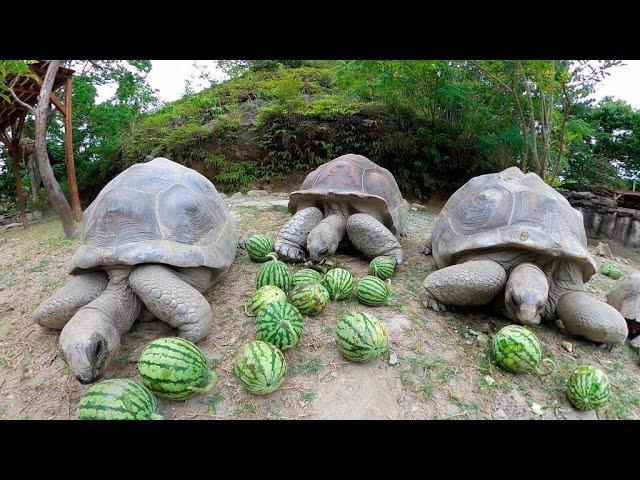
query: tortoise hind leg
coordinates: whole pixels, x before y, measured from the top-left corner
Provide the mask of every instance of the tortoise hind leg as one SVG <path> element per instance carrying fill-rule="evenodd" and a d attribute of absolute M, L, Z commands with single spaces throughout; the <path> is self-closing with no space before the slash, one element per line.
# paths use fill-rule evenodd
<path fill-rule="evenodd" d="M 306 245 L 309 233 L 323 220 L 323 214 L 317 207 L 308 207 L 297 212 L 281 229 L 275 241 L 275 249 L 278 255 L 283 259 L 290 262 L 300 262 L 304 260 L 305 256 L 304 246 Z"/>
<path fill-rule="evenodd" d="M 129 278 L 129 284 L 148 309 L 152 313 L 159 319 L 180 330 L 180 336 L 194 343 L 200 341 L 210 333 L 213 320 L 213 316 L 210 305 L 204 297 L 198 290 L 182 279 L 171 268 L 161 265 L 153 264 L 139 265 L 131 274 Z"/>
<path fill-rule="evenodd" d="M 385 226 L 372 216 L 367 214 L 353 214 L 348 218 L 346 228 L 348 236 L 352 244 L 368 258 L 371 258 L 382 255 L 391 257 L 397 265 L 401 264 L 404 259 L 404 255 L 402 249 L 398 240 Z"/>
<path fill-rule="evenodd" d="M 78 275 L 73 275 L 65 285 L 44 301 L 33 311 L 32 316 L 35 322 L 44 327 L 61 330 L 79 309 L 97 298 L 106 288 L 108 284 L 108 277 L 106 273 L 101 271 L 89 272 Z"/>
<path fill-rule="evenodd" d="M 422 286 L 424 295 L 423 303 L 425 307 L 437 310 L 446 310 L 447 305 L 462 307 L 476 307 L 489 304 L 504 288 L 508 277 L 503 267 L 493 260 L 474 260 L 440 269 L 427 276 Z"/>

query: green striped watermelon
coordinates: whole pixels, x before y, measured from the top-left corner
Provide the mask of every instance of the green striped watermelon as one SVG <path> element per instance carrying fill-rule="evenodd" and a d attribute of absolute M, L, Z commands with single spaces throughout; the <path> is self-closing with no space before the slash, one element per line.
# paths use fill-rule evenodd
<path fill-rule="evenodd" d="M 354 285 L 354 279 L 352 274 L 345 269 L 341 268 L 335 268 L 328 271 L 325 275 L 323 282 L 323 284 L 327 290 L 331 299 L 335 301 L 344 300 L 350 296 Z"/>
<path fill-rule="evenodd" d="M 125 379 L 110 379 L 98 383 L 90 387 L 85 393 L 79 404 L 77 411 L 77 418 L 84 420 L 150 420 L 163 419 L 163 417 L 157 414 L 158 410 L 156 399 L 148 389 L 133 380 Z"/>
<path fill-rule="evenodd" d="M 358 312 L 343 316 L 336 326 L 335 339 L 338 347 L 343 356 L 352 361 L 357 362 L 366 362 L 388 351 L 388 335 L 384 324 L 376 317 L 364 312 Z"/>
<path fill-rule="evenodd" d="M 498 331 L 493 339 L 492 348 L 495 361 L 505 369 L 514 373 L 527 372 L 534 372 L 539 375 L 547 375 L 551 373 L 555 367 L 555 363 L 549 358 L 542 359 L 542 351 L 540 342 L 535 335 L 530 330 L 518 325 L 507 325 Z M 549 365 L 549 371 L 544 371 L 540 370 L 538 365 L 541 361 Z"/>
<path fill-rule="evenodd" d="M 395 273 L 395 263 L 393 259 L 387 256 L 378 256 L 371 261 L 369 267 L 369 274 L 377 277 L 383 280 L 389 279 L 393 277 Z"/>
<path fill-rule="evenodd" d="M 329 294 L 327 290 L 322 284 L 313 282 L 308 282 L 297 285 L 291 292 L 289 298 L 289 302 L 299 310 L 302 314 L 312 315 L 319 314 L 326 306 L 329 299 Z"/>
<path fill-rule="evenodd" d="M 297 308 L 286 301 L 271 303 L 261 310 L 257 317 L 256 324 L 256 333 L 258 339 L 272 344 L 281 350 L 284 350 L 295 347 L 298 342 L 303 326 L 303 317 Z"/>
<path fill-rule="evenodd" d="M 263 341 L 252 341 L 245 345 L 243 349 L 239 352 L 235 360 L 234 373 L 244 388 L 249 392 L 256 395 L 266 395 L 276 390 L 283 383 L 286 370 L 286 361 L 281 351 L 271 344 Z"/>
<path fill-rule="evenodd" d="M 257 274 L 256 281 L 256 288 L 259 289 L 266 285 L 274 285 L 286 292 L 290 289 L 292 278 L 292 276 L 288 266 L 284 262 L 279 261 L 276 253 L 272 252 L 267 255 L 271 260 L 261 266 Z"/>
<path fill-rule="evenodd" d="M 386 303 L 390 295 L 390 290 L 386 282 L 375 276 L 367 275 L 361 278 L 357 284 L 355 294 L 357 299 L 362 303 L 369 306 L 378 306 Z"/>
<path fill-rule="evenodd" d="M 217 383 L 217 377 L 214 371 L 209 369 L 206 357 L 196 345 L 182 338 L 176 337 L 168 337 L 155 340 L 145 347 L 140 357 L 138 364 L 139 373 L 145 385 L 153 392 L 161 397 L 176 400 L 183 400 L 193 396 L 210 390 Z"/>
<path fill-rule="evenodd" d="M 267 254 L 274 252 L 274 243 L 270 238 L 264 235 L 251 235 L 245 244 L 248 255 L 251 259 L 257 262 L 263 262 L 268 260 Z"/>
<path fill-rule="evenodd" d="M 291 287 L 294 288 L 298 285 L 302 283 L 310 282 L 314 282 L 318 283 L 322 282 L 322 277 L 320 273 L 312 269 L 304 268 L 299 270 L 293 275 L 292 280 Z"/>
<path fill-rule="evenodd" d="M 250 307 L 251 313 L 254 316 L 258 314 L 263 308 L 269 304 L 280 301 L 287 301 L 287 296 L 285 292 L 279 288 L 273 285 L 265 285 L 256 291 L 252 298 Z M 245 306 L 245 313 L 249 314 Z"/>
<path fill-rule="evenodd" d="M 611 393 L 610 385 L 606 374 L 601 370 L 590 365 L 583 365 L 574 370 L 570 377 L 568 386 L 567 395 L 570 401 L 577 409 L 584 410 L 591 410 L 599 408 L 608 401 Z"/>

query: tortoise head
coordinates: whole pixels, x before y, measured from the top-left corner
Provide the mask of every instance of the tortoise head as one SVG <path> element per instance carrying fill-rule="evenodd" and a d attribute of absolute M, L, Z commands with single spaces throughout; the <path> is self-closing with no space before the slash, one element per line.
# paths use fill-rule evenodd
<path fill-rule="evenodd" d="M 546 276 L 542 270 L 532 263 L 523 263 L 513 269 L 507 281 L 505 288 L 505 306 L 510 318 L 517 321 L 522 324 L 539 324 L 541 321 L 541 316 L 548 301 L 549 289 L 549 285 Z"/>
<path fill-rule="evenodd" d="M 106 367 L 117 354 L 120 339 L 120 335 L 111 321 L 99 310 L 88 308 L 84 308 L 79 310 L 61 331 L 59 342 L 60 357 L 66 362 L 71 372 L 81 384 L 91 383 L 100 378 Z"/>

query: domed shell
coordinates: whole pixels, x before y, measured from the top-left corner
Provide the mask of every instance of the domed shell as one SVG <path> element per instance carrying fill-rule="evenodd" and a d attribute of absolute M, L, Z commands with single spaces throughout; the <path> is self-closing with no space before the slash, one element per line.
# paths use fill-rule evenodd
<path fill-rule="evenodd" d="M 630 320 L 640 321 L 640 272 L 636 271 L 622 277 L 613 287 L 606 297 L 608 303 L 619 311 L 625 319 Z"/>
<path fill-rule="evenodd" d="M 215 269 L 227 269 L 235 257 L 237 238 L 235 219 L 231 217 L 222 198 L 210 181 L 196 171 L 164 158 L 156 158 L 151 161 L 134 165 L 122 172 L 107 184 L 83 214 L 84 226 L 81 245 L 71 260 L 71 273 L 84 269 L 114 265 L 133 265 L 145 263 L 159 263 L 179 267 L 209 267 Z"/>
<path fill-rule="evenodd" d="M 311 206 L 316 206 L 322 209 L 322 204 L 329 202 L 338 202 L 347 204 L 353 213 L 365 213 L 372 214 L 396 235 L 403 232 L 406 221 L 407 211 L 407 205 L 401 194 L 394 177 L 389 171 L 361 155 L 347 154 L 323 164 L 308 175 L 299 190 L 291 193 L 289 199 L 289 210 L 293 213 L 301 209 Z"/>
<path fill-rule="evenodd" d="M 432 253 L 439 269 L 454 264 L 462 254 L 475 250 L 479 251 L 503 247 L 529 250 L 560 258 L 572 259 L 581 266 L 584 280 L 588 280 L 596 272 L 596 264 L 587 249 L 587 241 L 581 213 L 574 209 L 562 195 L 545 183 L 534 173 L 523 174 L 519 168 L 511 167 L 499 173 L 483 175 L 471 179 L 449 198 L 435 224 L 431 243 Z"/>

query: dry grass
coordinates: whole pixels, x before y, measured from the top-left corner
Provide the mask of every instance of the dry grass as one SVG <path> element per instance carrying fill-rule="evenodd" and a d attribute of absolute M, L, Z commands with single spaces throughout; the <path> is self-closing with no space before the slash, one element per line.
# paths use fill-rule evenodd
<path fill-rule="evenodd" d="M 640 389 L 637 359 L 627 345 L 610 352 L 599 350 L 594 344 L 562 334 L 552 325 L 543 325 L 533 329 L 542 342 L 546 354 L 557 362 L 556 372 L 548 377 L 508 374 L 489 361 L 489 338 L 508 321 L 487 312 L 439 313 L 421 307 L 418 290 L 426 275 L 436 268 L 432 259 L 418 253 L 421 242 L 431 227 L 437 209 L 429 209 L 431 213 L 410 212 L 408 234 L 401 239 L 407 256 L 392 283 L 393 295 L 388 305 L 376 308 L 360 306 L 354 299 L 330 303 L 320 315 L 307 318 L 299 346 L 284 353 L 290 369 L 282 388 L 265 398 L 246 394 L 232 374 L 235 353 L 254 336 L 254 320 L 244 315 L 243 306 L 254 292 L 255 273 L 259 267 L 240 250 L 227 278 L 208 294 L 216 321 L 212 334 L 200 344 L 220 379 L 213 391 L 180 403 L 160 400 L 161 413 L 168 419 L 197 419 L 429 418 L 581 418 L 564 398 L 565 379 L 580 363 L 593 363 L 607 372 L 613 385 L 613 400 L 597 412 L 599 418 L 640 418 Z M 58 221 L 48 219 L 24 231 L 20 229 L 0 234 L 0 328 L 0 418 L 23 419 L 73 418 L 78 401 L 87 387 L 79 384 L 56 355 L 57 332 L 44 331 L 32 324 L 29 315 L 39 302 L 66 281 L 66 265 L 78 244 L 65 239 Z M 389 365 L 385 357 L 361 366 L 344 361 L 333 344 L 333 329 L 342 314 L 357 309 L 366 310 L 389 323 L 391 348 L 398 357 L 397 365 Z M 139 323 L 124 337 L 121 352 L 105 377 L 139 379 L 135 363 L 143 347 L 154 338 L 173 333 L 162 322 Z M 276 210 L 237 208 L 240 234 L 265 233 L 273 236 L 290 215 Z M 340 254 L 335 258 L 357 277 L 366 274 L 369 263 L 354 255 Z M 587 286 L 593 294 L 602 298 L 615 281 L 597 274 Z M 614 264 L 625 272 L 639 267 L 636 260 L 615 259 Z M 563 350 L 561 341 L 572 341 L 573 353 Z M 530 409 L 535 402 L 543 408 L 542 417 Z"/>

